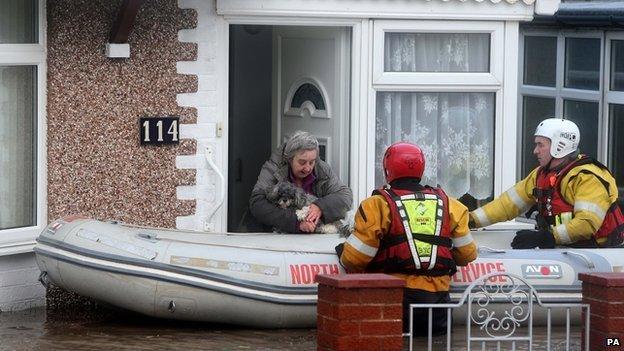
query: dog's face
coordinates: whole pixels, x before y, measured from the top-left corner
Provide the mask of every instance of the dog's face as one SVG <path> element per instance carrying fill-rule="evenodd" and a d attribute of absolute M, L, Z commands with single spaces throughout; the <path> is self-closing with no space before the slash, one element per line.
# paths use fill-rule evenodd
<path fill-rule="evenodd" d="M 267 199 L 271 202 L 282 208 L 300 208 L 306 205 L 306 195 L 303 190 L 297 187 L 293 184 L 289 182 L 279 182 L 274 186 L 267 191 Z"/>

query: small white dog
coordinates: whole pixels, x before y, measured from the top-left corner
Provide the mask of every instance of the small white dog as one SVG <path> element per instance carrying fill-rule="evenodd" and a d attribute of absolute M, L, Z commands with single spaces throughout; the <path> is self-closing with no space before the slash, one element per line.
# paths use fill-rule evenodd
<path fill-rule="evenodd" d="M 267 191 L 267 199 L 271 202 L 284 209 L 289 208 L 295 209 L 296 216 L 299 221 L 304 221 L 310 211 L 310 206 L 317 198 L 310 194 L 304 193 L 306 192 L 302 189 L 289 182 L 283 181 L 278 183 Z M 350 229 L 340 221 L 327 224 L 322 224 L 316 227 L 315 232 L 324 234 L 335 233 L 345 234 L 345 231 Z"/>

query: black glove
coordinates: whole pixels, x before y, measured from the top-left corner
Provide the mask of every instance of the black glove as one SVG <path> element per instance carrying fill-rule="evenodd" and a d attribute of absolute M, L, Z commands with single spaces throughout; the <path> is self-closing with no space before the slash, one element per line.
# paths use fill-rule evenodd
<path fill-rule="evenodd" d="M 473 218 L 471 216 L 469 219 L 469 224 L 468 222 L 469 229 L 476 229 L 477 227 L 475 222 Z"/>
<path fill-rule="evenodd" d="M 548 231 L 544 230 L 519 230 L 516 234 L 511 244 L 513 249 L 529 249 L 539 247 L 543 249 L 548 248 L 555 248 L 555 240 L 553 234 Z"/>
<path fill-rule="evenodd" d="M 335 250 L 339 258 L 340 258 L 344 249 L 344 243 L 342 243 L 338 245 L 335 248 Z"/>

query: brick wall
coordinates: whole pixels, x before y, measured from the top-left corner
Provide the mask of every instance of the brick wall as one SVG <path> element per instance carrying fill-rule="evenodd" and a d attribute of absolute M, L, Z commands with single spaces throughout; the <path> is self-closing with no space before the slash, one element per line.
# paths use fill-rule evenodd
<path fill-rule="evenodd" d="M 383 274 L 351 274 L 347 275 L 318 275 L 316 279 L 319 284 L 318 291 L 317 320 L 317 340 L 318 350 L 401 350 L 403 345 L 402 334 L 402 304 L 404 280 Z"/>
<path fill-rule="evenodd" d="M 624 273 L 608 272 L 610 273 L 580 273 L 578 278 L 582 281 L 583 303 L 590 304 L 590 350 L 621 350 L 624 342 Z M 610 337 L 611 339 L 610 345 L 607 344 Z"/>

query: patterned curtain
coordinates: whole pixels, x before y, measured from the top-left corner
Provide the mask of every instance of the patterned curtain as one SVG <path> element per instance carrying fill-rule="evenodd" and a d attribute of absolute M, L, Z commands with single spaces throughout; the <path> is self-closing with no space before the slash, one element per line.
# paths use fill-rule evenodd
<path fill-rule="evenodd" d="M 493 155 L 494 111 L 494 93 L 420 93 L 378 92 L 377 97 L 376 142 L 376 185 L 380 186 L 385 182 L 382 163 L 382 156 L 387 147 L 396 141 L 408 141 L 419 145 L 425 154 L 426 165 L 422 183 L 434 186 L 441 185 L 450 196 L 459 197 L 467 193 L 479 201 L 485 199 L 493 195 Z"/>
<path fill-rule="evenodd" d="M 495 93 L 393 92 L 378 92 L 376 118 L 376 164 L 375 181 L 377 187 L 385 183 L 382 162 L 383 153 L 388 146 L 397 141 L 408 141 L 419 145 L 425 154 L 426 165 L 422 183 L 434 186 L 439 185 L 452 197 L 461 197 L 467 194 L 477 200 L 485 200 L 493 195 L 493 151 Z M 385 71 L 438 72 L 483 72 L 489 70 L 489 34 L 386 33 L 385 58 Z"/>
<path fill-rule="evenodd" d="M 490 35 L 485 33 L 386 33 L 384 49 L 384 71 L 389 72 L 489 72 L 489 51 Z"/>

